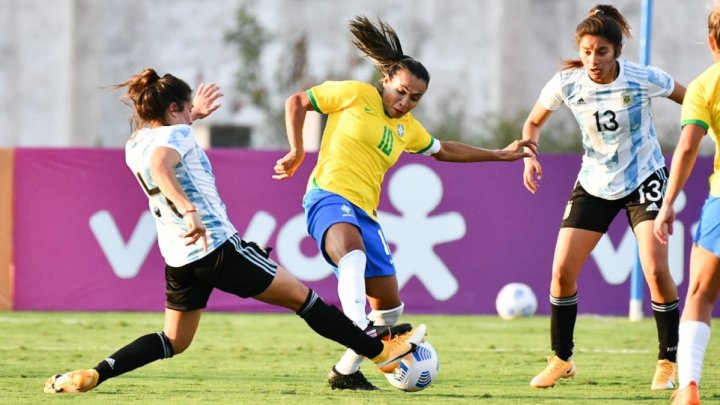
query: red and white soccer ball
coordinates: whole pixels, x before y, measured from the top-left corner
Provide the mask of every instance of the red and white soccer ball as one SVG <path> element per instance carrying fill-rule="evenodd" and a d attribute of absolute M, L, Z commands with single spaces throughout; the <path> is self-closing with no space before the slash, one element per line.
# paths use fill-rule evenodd
<path fill-rule="evenodd" d="M 499 316 L 504 319 L 508 320 L 533 316 L 537 309 L 537 299 L 532 289 L 528 285 L 516 282 L 505 285 L 499 292 L 496 299 L 496 309 Z"/>
<path fill-rule="evenodd" d="M 423 390 L 430 386 L 437 377 L 439 370 L 439 362 L 437 353 L 431 344 L 427 341 L 419 344 L 415 351 L 404 356 L 394 372 L 385 374 L 386 378 L 391 385 L 403 391 L 414 392 Z"/>

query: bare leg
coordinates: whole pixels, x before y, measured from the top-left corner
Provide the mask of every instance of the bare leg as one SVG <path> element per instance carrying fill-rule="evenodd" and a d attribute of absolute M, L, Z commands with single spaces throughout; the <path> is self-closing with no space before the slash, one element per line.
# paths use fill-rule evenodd
<path fill-rule="evenodd" d="M 691 253 L 690 277 L 685 305 L 682 316 L 682 320 L 696 320 L 710 325 L 712 310 L 717 300 L 718 294 L 720 291 L 720 257 L 695 244 Z"/>
<path fill-rule="evenodd" d="M 677 289 L 669 270 L 668 259 L 668 249 L 667 245 L 662 244 L 654 237 L 653 230 L 653 221 L 643 221 L 636 226 L 634 230 L 638 243 L 641 263 L 646 280 L 649 287 L 652 301 L 660 303 L 665 303 L 674 301 L 678 299 Z"/>
<path fill-rule="evenodd" d="M 590 254 L 601 238 L 602 234 L 598 232 L 572 228 L 561 228 L 559 232 L 554 255 L 550 293 L 555 297 L 564 297 L 572 295 L 577 292 L 577 279 L 582 268 Z"/>
<path fill-rule="evenodd" d="M 400 306 L 402 302 L 400 297 L 396 275 L 391 276 L 374 277 L 365 279 L 367 295 L 370 305 L 373 310 L 386 310 L 396 308 Z"/>
<path fill-rule="evenodd" d="M 284 307 L 297 312 L 305 302 L 308 296 L 309 288 L 292 275 L 285 269 L 279 265 L 274 279 L 270 285 L 266 290 L 254 297 L 259 300 L 270 304 Z"/>
<path fill-rule="evenodd" d="M 175 354 L 179 354 L 185 351 L 190 345 L 197 330 L 200 319 L 202 314 L 202 310 L 185 311 L 185 312 L 165 308 L 165 323 L 163 331 L 170 341 L 172 345 Z"/>

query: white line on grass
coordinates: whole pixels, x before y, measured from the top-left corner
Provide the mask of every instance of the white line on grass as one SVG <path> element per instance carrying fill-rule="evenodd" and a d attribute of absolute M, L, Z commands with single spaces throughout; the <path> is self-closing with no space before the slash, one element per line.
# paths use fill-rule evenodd
<path fill-rule="evenodd" d="M 650 350 L 642 349 L 607 348 L 601 348 L 589 349 L 583 348 L 581 349 L 575 349 L 576 352 L 583 353 L 596 353 L 619 354 L 643 354 L 650 353 Z M 467 350 L 471 351 L 489 353 L 497 352 L 532 353 L 541 353 L 550 352 L 550 350 L 537 348 L 531 349 L 503 348 L 476 348 Z"/>

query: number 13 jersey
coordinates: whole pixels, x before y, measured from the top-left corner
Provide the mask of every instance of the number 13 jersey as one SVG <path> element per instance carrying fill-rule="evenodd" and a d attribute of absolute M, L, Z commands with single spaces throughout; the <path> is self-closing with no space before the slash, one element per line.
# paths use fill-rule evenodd
<path fill-rule="evenodd" d="M 638 188 L 652 173 L 665 166 L 664 160 L 652 119 L 651 98 L 660 96 L 667 97 L 673 92 L 674 80 L 670 75 L 658 68 L 640 65 L 618 58 L 619 74 L 611 84 L 601 84 L 593 82 L 582 67 L 563 70 L 555 74 L 542 90 L 539 101 L 547 110 L 556 110 L 563 102 L 570 108 L 581 130 L 584 153 L 578 181 L 591 195 L 610 200 L 616 200 L 628 195 Z"/>

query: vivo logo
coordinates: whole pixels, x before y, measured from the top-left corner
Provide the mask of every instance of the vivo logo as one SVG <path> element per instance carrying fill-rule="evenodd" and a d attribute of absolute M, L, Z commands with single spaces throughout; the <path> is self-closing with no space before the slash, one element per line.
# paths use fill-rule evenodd
<path fill-rule="evenodd" d="M 434 246 L 460 241 L 465 237 L 467 230 L 465 218 L 460 212 L 447 212 L 440 214 L 431 214 L 443 200 L 443 185 L 440 177 L 430 167 L 420 164 L 409 164 L 397 170 L 387 184 L 389 200 L 399 214 L 379 211 L 378 216 L 388 243 L 394 246 L 393 256 L 400 288 L 415 276 L 434 299 L 442 301 L 452 298 L 460 288 L 457 279 L 443 259 L 435 253 Z M 273 245 L 279 262 L 302 281 L 317 281 L 332 275 L 332 270 L 317 251 L 308 257 L 300 248 L 307 236 L 304 214 L 300 212 L 284 223 L 279 223 L 273 215 L 264 211 L 256 211 L 245 231 L 239 230 L 242 238 L 263 245 Z M 152 214 L 148 211 L 141 215 L 128 240 L 124 241 L 110 212 L 102 210 L 90 216 L 89 225 L 113 272 L 118 278 L 129 279 L 136 277 L 157 240 Z M 605 281 L 610 284 L 623 284 L 630 275 L 634 264 L 636 246 L 632 231 L 629 227 L 617 246 L 604 234 L 592 255 Z M 684 264 L 684 240 L 687 231 L 683 223 L 678 221 L 674 224 L 675 234 L 671 236 L 669 257 L 672 274 L 677 284 L 682 283 Z M 676 204 L 676 213 L 685 207 L 686 198 L 682 193 Z M 272 244 L 271 237 L 277 231 L 276 240 Z M 693 224 L 691 231 L 698 225 Z"/>

